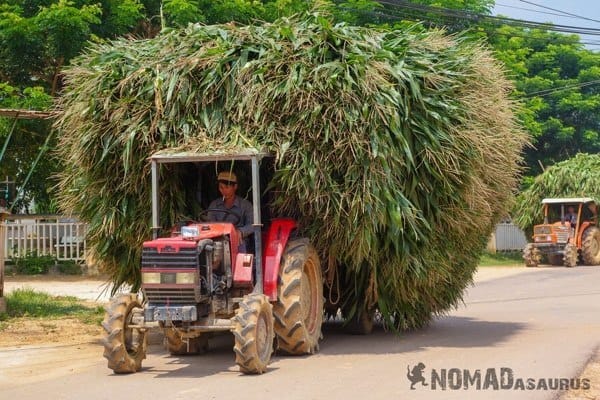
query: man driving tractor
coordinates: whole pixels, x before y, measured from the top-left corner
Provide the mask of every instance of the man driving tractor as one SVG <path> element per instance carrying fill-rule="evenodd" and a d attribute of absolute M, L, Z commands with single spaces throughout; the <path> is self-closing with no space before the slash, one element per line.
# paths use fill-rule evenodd
<path fill-rule="evenodd" d="M 236 175 L 232 172 L 225 171 L 219 173 L 217 177 L 218 183 L 218 190 L 222 196 L 212 201 L 208 208 L 208 220 L 218 222 L 230 222 L 236 226 L 240 245 L 238 250 L 246 253 L 246 247 L 245 240 L 253 231 L 253 210 L 252 205 L 248 200 L 244 199 L 237 195 L 238 180 Z M 217 210 L 223 210 L 223 212 L 215 211 Z"/>

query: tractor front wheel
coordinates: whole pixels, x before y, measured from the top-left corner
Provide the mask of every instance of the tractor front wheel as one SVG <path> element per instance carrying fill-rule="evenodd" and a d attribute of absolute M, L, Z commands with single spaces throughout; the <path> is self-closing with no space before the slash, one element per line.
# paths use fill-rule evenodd
<path fill-rule="evenodd" d="M 277 336 L 278 349 L 287 354 L 294 355 L 311 354 L 318 351 L 318 342 L 321 337 L 321 328 L 323 317 L 324 306 L 322 273 L 319 260 L 315 250 L 306 239 L 297 239 L 289 242 L 283 254 L 279 274 L 278 298 L 273 309 L 275 321 L 275 332 Z"/>
<path fill-rule="evenodd" d="M 251 294 L 245 296 L 239 304 L 235 317 L 232 318 L 234 339 L 235 340 L 234 351 L 236 354 L 236 363 L 240 366 L 240 371 L 246 374 L 261 374 L 265 372 L 270 361 L 273 350 L 274 334 L 272 308 L 267 296 L 260 294 Z"/>
<path fill-rule="evenodd" d="M 532 243 L 528 243 L 525 248 L 523 252 L 523 256 L 525 263 L 526 267 L 537 267 L 541 261 L 541 253 Z"/>
<path fill-rule="evenodd" d="M 574 244 L 570 243 L 569 243 L 565 246 L 564 250 L 564 254 L 563 258 L 564 262 L 564 266 L 567 267 L 571 268 L 576 266 L 577 265 L 578 257 L 578 252 L 577 248 Z"/>
<path fill-rule="evenodd" d="M 133 316 L 137 313 L 141 313 L 142 306 L 138 299 L 136 294 L 121 294 L 112 299 L 105 316 L 102 326 L 107 334 L 102 340 L 104 347 L 104 356 L 108 361 L 108 367 L 116 373 L 131 373 L 139 371 L 141 368 L 142 361 L 146 356 L 146 331 L 132 328 L 129 326 L 132 322 Z"/>
<path fill-rule="evenodd" d="M 582 255 L 583 261 L 585 265 L 600 265 L 600 229 L 597 227 L 590 227 L 584 231 L 582 239 Z"/>
<path fill-rule="evenodd" d="M 208 334 L 200 334 L 200 336 L 192 338 L 188 338 L 187 340 L 183 339 L 179 331 L 175 328 L 164 328 L 165 341 L 167 349 L 171 355 L 191 355 L 204 353 L 208 351 Z"/>

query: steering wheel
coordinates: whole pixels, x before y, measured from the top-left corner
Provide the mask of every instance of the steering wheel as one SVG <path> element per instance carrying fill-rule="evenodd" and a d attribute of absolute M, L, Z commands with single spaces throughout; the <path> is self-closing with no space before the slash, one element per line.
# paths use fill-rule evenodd
<path fill-rule="evenodd" d="M 208 214 L 212 212 L 223 213 L 221 214 L 231 215 L 235 217 L 235 222 L 232 224 L 236 226 L 241 222 L 241 216 L 240 216 L 236 213 L 230 210 L 222 209 L 209 208 L 200 212 L 198 216 L 199 219 L 204 222 L 210 222 L 208 218 Z"/>

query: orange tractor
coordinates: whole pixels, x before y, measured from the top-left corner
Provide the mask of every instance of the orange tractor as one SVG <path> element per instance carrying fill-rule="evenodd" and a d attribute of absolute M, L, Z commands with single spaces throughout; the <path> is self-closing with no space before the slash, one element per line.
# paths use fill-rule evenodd
<path fill-rule="evenodd" d="M 102 325 L 106 333 L 103 343 L 108 365 L 115 373 L 131 373 L 140 370 L 147 348 L 147 334 L 150 329 L 162 329 L 166 347 L 174 355 L 198 354 L 207 351 L 209 338 L 223 332 L 233 332 L 235 360 L 242 373 L 253 374 L 265 372 L 274 349 L 291 355 L 309 354 L 318 350 L 324 307 L 322 271 L 316 251 L 307 239 L 296 237 L 296 222 L 288 218 L 262 218 L 270 208 L 261 206 L 268 197 L 268 192 L 260 192 L 261 180 L 267 182 L 272 171 L 263 160 L 273 158 L 268 154 L 251 149 L 236 152 L 204 154 L 192 153 L 158 153 L 150 157 L 152 177 L 152 211 L 153 239 L 143 243 L 141 262 L 141 293 L 118 294 L 111 302 Z M 242 173 L 244 194 L 251 195 L 253 218 L 252 244 L 241 247 L 234 223 L 209 221 L 206 215 L 219 209 L 206 209 L 207 198 L 216 196 L 216 172 L 233 169 Z M 168 190 L 159 191 L 159 176 L 168 183 L 183 179 L 193 201 L 200 202 L 197 220 L 181 224 L 164 237 L 159 237 L 164 230 L 160 227 L 159 194 L 172 195 Z"/>
<path fill-rule="evenodd" d="M 592 198 L 548 198 L 542 200 L 544 223 L 533 227 L 533 243 L 528 243 L 524 250 L 523 255 L 527 267 L 537 267 L 545 258 L 549 264 L 562 265 L 566 267 L 575 267 L 581 258 L 584 265 L 600 265 L 600 229 L 597 225 L 597 204 Z"/>

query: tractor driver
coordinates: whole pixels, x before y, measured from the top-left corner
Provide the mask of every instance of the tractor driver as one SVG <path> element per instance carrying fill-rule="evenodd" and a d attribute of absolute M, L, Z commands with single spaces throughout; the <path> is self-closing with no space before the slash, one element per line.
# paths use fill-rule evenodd
<path fill-rule="evenodd" d="M 577 221 L 577 213 L 574 206 L 568 206 L 567 211 L 565 215 L 565 221 L 571 224 L 572 228 L 576 225 Z"/>
<path fill-rule="evenodd" d="M 217 178 L 218 182 L 218 189 L 222 197 L 210 202 L 209 209 L 223 210 L 229 212 L 208 211 L 208 219 L 212 221 L 234 223 L 237 229 L 239 248 L 239 252 L 246 252 L 246 247 L 245 240 L 249 235 L 253 233 L 253 208 L 251 203 L 247 200 L 242 198 L 236 194 L 237 188 L 237 176 L 232 172 L 225 171 L 219 173 Z"/>

